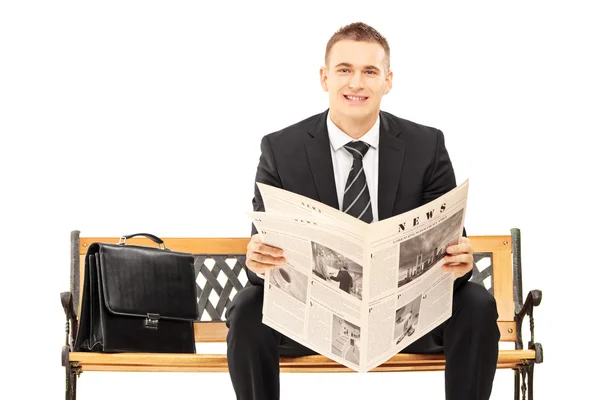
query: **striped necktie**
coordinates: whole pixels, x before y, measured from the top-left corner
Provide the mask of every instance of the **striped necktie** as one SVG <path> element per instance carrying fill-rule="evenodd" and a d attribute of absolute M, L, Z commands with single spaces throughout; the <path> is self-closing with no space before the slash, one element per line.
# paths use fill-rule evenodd
<path fill-rule="evenodd" d="M 353 157 L 353 163 L 346 184 L 343 200 L 343 207 L 342 211 L 347 213 L 367 223 L 371 223 L 373 219 L 371 201 L 367 185 L 365 172 L 363 166 L 363 158 L 370 146 L 362 141 L 348 142 L 344 147 Z"/>

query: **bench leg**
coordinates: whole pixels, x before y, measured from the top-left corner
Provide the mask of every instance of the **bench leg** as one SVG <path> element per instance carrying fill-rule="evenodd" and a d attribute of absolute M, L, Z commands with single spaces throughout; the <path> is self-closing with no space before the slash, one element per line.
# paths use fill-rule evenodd
<path fill-rule="evenodd" d="M 70 363 L 65 366 L 66 376 L 66 389 L 65 387 L 66 400 L 76 400 L 77 380 L 80 373 L 80 367 L 73 365 Z"/>
<path fill-rule="evenodd" d="M 528 395 L 528 400 L 533 400 L 533 383 L 534 363 L 530 363 L 527 367 L 528 371 L 527 370 L 528 382 L 528 391 L 527 389 Z"/>
<path fill-rule="evenodd" d="M 520 369 L 514 369 L 514 400 L 519 400 L 520 384 Z"/>
<path fill-rule="evenodd" d="M 517 369 L 514 370 L 514 399 L 519 400 L 521 394 L 523 400 L 533 400 L 533 377 L 534 363 L 528 362 L 524 365 L 519 365 Z"/>

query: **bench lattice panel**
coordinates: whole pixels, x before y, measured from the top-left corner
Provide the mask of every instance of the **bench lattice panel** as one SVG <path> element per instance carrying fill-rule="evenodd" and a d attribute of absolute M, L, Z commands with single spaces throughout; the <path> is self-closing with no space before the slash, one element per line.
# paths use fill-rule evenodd
<path fill-rule="evenodd" d="M 494 295 L 493 276 L 493 260 L 491 252 L 482 252 L 480 253 L 474 253 L 474 267 L 472 272 L 472 276 L 470 281 L 481 284 L 487 289 L 490 294 Z"/>
<path fill-rule="evenodd" d="M 245 255 L 211 255 L 203 254 L 201 255 L 195 255 L 194 267 L 195 265 L 196 282 L 198 289 L 198 296 L 197 301 L 199 313 L 199 317 L 196 321 L 225 321 L 225 311 L 229 306 L 236 293 L 249 285 L 246 274 L 243 270 L 243 263 L 245 263 Z"/>

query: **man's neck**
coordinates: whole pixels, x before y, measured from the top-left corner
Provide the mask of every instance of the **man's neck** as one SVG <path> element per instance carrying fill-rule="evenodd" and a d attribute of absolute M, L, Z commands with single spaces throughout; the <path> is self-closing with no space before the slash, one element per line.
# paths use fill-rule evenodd
<path fill-rule="evenodd" d="M 330 117 L 333 123 L 341 130 L 349 136 L 354 139 L 358 139 L 365 135 L 373 126 L 377 120 L 378 116 L 378 112 L 374 114 L 362 119 L 354 119 L 343 116 L 335 113 L 330 110 Z"/>

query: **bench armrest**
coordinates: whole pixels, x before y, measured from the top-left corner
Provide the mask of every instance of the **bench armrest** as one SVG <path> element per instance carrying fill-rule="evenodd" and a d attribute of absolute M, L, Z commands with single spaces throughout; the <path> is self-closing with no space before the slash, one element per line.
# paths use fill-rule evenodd
<path fill-rule="evenodd" d="M 528 294 L 524 304 L 515 314 L 515 319 L 517 330 L 517 336 L 516 347 L 519 351 L 523 349 L 522 331 L 522 324 L 525 316 L 529 316 L 530 328 L 530 340 L 528 343 L 528 348 L 536 350 L 536 363 L 541 363 L 543 360 L 543 352 L 542 347 L 539 343 L 535 343 L 534 334 L 534 321 L 533 312 L 535 307 L 540 305 L 542 298 L 542 294 L 541 290 L 531 290 Z"/>

